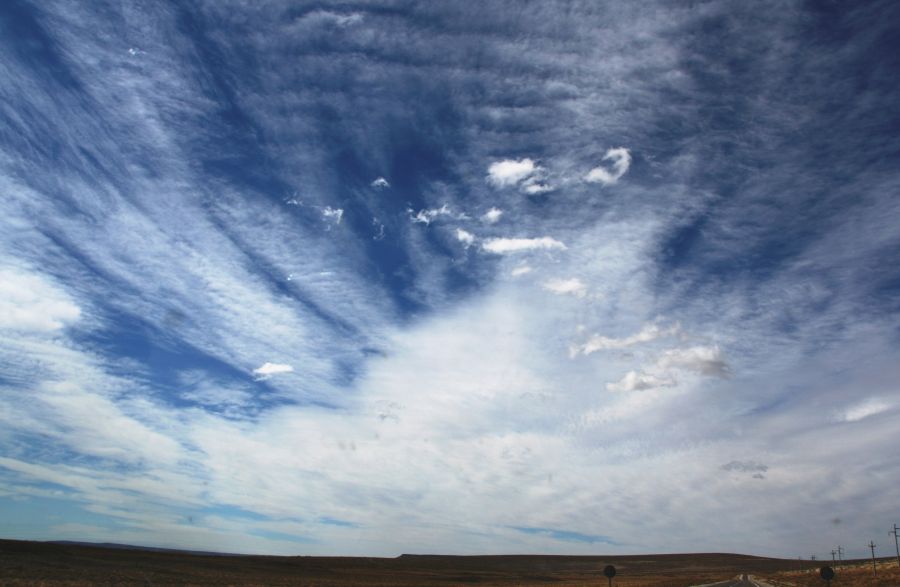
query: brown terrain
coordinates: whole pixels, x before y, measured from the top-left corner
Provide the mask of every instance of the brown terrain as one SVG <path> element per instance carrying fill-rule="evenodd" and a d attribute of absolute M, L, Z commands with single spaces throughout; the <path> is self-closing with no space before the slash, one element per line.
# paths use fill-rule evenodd
<path fill-rule="evenodd" d="M 240 556 L 109 548 L 96 546 L 0 540 L 0 586 L 36 585 L 49 586 L 124 585 L 158 586 L 167 585 L 294 585 L 332 587 L 352 585 L 399 586 L 425 585 L 458 586 L 528 586 L 560 584 L 573 586 L 608 585 L 601 569 L 609 563 L 619 570 L 613 585 L 624 587 L 680 587 L 724 581 L 743 573 L 753 575 L 777 585 L 825 585 L 816 573 L 797 571 L 798 561 L 729 554 L 642 555 L 636 556 L 452 556 L 406 555 L 395 558 Z M 871 566 L 862 565 L 850 570 L 840 570 L 832 586 L 853 585 L 900 585 L 900 574 L 894 562 L 884 562 L 879 569 L 880 582 L 872 582 Z"/>

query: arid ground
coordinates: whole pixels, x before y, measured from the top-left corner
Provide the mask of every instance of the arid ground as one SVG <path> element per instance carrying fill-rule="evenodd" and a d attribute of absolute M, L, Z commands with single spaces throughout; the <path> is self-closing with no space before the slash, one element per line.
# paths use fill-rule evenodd
<path fill-rule="evenodd" d="M 825 585 L 815 574 L 797 572 L 798 561 L 730 554 L 643 555 L 635 556 L 431 556 L 406 555 L 396 558 L 328 557 L 224 556 L 108 548 L 93 546 L 0 540 L 0 586 L 34 585 L 55 586 L 110 585 L 303 585 L 327 587 L 365 584 L 386 586 L 438 585 L 529 586 L 559 584 L 575 586 L 608 585 L 601 569 L 611 563 L 619 570 L 614 584 L 623 587 L 681 587 L 725 580 L 744 572 L 773 580 L 780 585 Z M 856 571 L 841 573 L 833 585 L 900 585 L 900 577 L 894 563 L 886 560 L 878 571 L 884 575 L 880 583 L 871 582 L 871 567 L 860 566 Z"/>

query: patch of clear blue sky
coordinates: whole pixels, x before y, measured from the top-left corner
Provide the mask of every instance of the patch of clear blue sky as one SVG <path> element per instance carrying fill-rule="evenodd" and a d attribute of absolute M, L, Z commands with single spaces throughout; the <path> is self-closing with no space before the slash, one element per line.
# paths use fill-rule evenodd
<path fill-rule="evenodd" d="M 567 542 L 576 542 L 592 544 L 596 544 L 600 543 L 612 545 L 616 545 L 618 543 L 609 537 L 600 535 L 593 535 L 564 530 L 536 527 L 518 527 L 514 526 L 510 528 L 526 534 L 546 536 L 556 540 Z"/>

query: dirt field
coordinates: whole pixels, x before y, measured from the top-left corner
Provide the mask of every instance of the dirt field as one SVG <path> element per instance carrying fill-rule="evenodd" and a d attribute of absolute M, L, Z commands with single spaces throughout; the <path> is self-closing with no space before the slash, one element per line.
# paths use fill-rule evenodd
<path fill-rule="evenodd" d="M 32 542 L 0 540 L 0 586 L 37 585 L 49 586 L 120 585 L 160 586 L 165 585 L 294 585 L 332 587 L 362 584 L 380 586 L 440 585 L 527 586 L 562 584 L 573 586 L 608 585 L 601 569 L 609 563 L 618 568 L 615 584 L 622 587 L 680 587 L 723 580 L 744 572 L 762 576 L 775 576 L 778 572 L 796 568 L 796 561 L 727 554 L 656 555 L 600 557 L 564 556 L 404 556 L 392 558 L 223 556 L 199 555 L 171 552 L 154 552 Z M 782 579 L 791 580 L 787 573 Z"/>
<path fill-rule="evenodd" d="M 831 587 L 842 587 L 846 586 L 861 587 L 900 587 L 900 568 L 898 568 L 896 558 L 884 558 L 877 561 L 876 575 L 873 576 L 871 561 L 850 561 L 842 567 L 836 568 L 836 576 L 831 582 Z M 817 571 L 813 572 L 809 571 L 799 572 L 794 570 L 767 575 L 761 574 L 774 585 L 788 587 L 825 587 L 825 582 L 820 577 Z"/>

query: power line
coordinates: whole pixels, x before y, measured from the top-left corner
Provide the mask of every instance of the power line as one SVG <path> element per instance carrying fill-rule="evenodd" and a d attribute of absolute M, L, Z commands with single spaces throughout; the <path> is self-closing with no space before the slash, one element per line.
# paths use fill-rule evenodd
<path fill-rule="evenodd" d="M 876 546 L 873 541 L 870 540 L 870 542 L 868 545 L 872 553 L 872 557 L 873 577 L 877 576 L 876 575 L 876 563 L 874 550 Z"/>
<path fill-rule="evenodd" d="M 892 529 L 889 533 L 889 535 L 893 535 L 895 539 L 895 547 L 897 554 L 898 567 L 900 567 L 900 545 L 898 545 L 898 527 L 895 522 Z"/>

